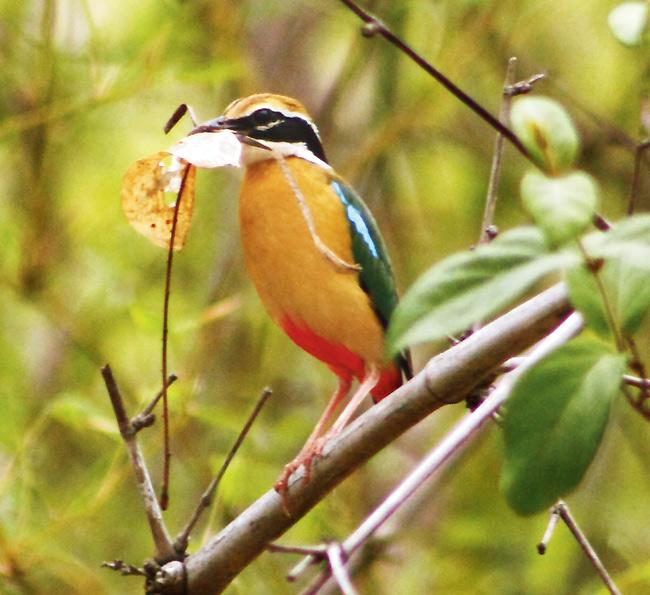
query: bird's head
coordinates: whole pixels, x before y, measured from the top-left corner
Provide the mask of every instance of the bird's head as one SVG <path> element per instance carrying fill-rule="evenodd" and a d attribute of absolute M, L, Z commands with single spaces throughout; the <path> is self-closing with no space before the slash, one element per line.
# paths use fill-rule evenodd
<path fill-rule="evenodd" d="M 200 126 L 197 130 L 230 130 L 252 140 L 259 140 L 284 156 L 297 155 L 309 158 L 313 156 L 315 161 L 320 161 L 326 166 L 327 162 L 317 128 L 302 104 L 296 100 L 287 96 L 265 93 L 250 96 L 236 100 L 227 107 L 223 115 Z M 244 163 L 248 164 L 258 161 L 272 158 L 271 152 L 257 147 L 252 143 L 244 147 Z"/>

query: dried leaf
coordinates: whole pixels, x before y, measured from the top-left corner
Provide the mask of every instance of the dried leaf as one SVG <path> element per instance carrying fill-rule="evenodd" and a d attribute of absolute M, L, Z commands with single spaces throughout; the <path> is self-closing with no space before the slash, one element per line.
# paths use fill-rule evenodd
<path fill-rule="evenodd" d="M 135 161 L 124 174 L 121 196 L 122 208 L 129 222 L 136 230 L 158 246 L 169 248 L 176 200 L 180 199 L 174 243 L 174 250 L 178 251 L 184 246 L 191 223 L 195 194 L 195 186 L 196 168 L 166 151 L 161 151 L 146 158 Z M 182 185 L 182 198 L 179 194 Z"/>

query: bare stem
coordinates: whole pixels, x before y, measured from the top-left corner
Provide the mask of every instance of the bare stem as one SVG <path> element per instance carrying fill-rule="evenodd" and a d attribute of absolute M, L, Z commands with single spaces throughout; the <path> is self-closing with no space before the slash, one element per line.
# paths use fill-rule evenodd
<path fill-rule="evenodd" d="M 100 369 L 107 389 L 118 425 L 119 430 L 128 452 L 135 475 L 138 487 L 142 496 L 156 551 L 157 561 L 161 564 L 177 558 L 173 545 L 162 517 L 162 513 L 158 503 L 150 476 L 136 438 L 136 434 L 128 418 L 122 397 L 109 364 Z"/>
<path fill-rule="evenodd" d="M 495 140 L 490 176 L 487 193 L 485 208 L 480 233 L 479 244 L 484 244 L 489 242 L 495 237 L 495 231 L 493 227 L 494 216 L 497 199 L 497 193 L 499 184 L 502 165 L 504 144 L 504 138 L 502 132 L 497 132 Z M 517 57 L 511 57 L 508 62 L 504 84 L 504 89 L 502 102 L 499 117 L 499 121 L 506 125 L 509 119 L 510 110 L 513 96 L 506 91 L 513 83 L 516 77 Z"/>
<path fill-rule="evenodd" d="M 327 548 L 327 552 L 330 569 L 343 595 L 358 595 L 350 579 L 346 566 L 345 553 L 340 543 L 336 542 L 331 542 Z"/>
<path fill-rule="evenodd" d="M 560 518 L 559 513 L 557 506 L 553 506 L 550 511 L 548 524 L 542 539 L 537 546 L 538 553 L 541 555 L 544 555 L 547 549 L 549 543 L 552 537 L 558 522 Z"/>
<path fill-rule="evenodd" d="M 169 481 L 171 452 L 170 448 L 169 429 L 168 386 L 168 347 L 169 313 L 173 259 L 175 240 L 179 209 L 184 192 L 186 181 L 192 166 L 188 163 L 183 174 L 174 208 L 166 266 L 163 308 L 163 316 L 161 361 L 162 384 L 164 453 L 163 470 L 163 480 L 160 498 L 160 505 L 163 510 L 167 509 L 169 501 Z"/>
<path fill-rule="evenodd" d="M 163 129 L 165 134 L 168 134 L 184 116 L 186 113 L 189 114 L 191 120 L 194 127 L 198 124 L 196 116 L 192 108 L 189 104 L 181 103 L 176 109 L 165 124 Z"/>
<path fill-rule="evenodd" d="M 650 412 L 644 405 L 645 402 L 633 397 L 626 384 L 624 384 L 621 389 L 626 399 L 632 407 L 634 409 L 644 417 L 648 421 L 650 421 Z"/>
<path fill-rule="evenodd" d="M 530 160 L 530 155 L 519 139 L 512 131 L 456 85 L 395 34 L 377 18 L 362 8 L 353 0 L 340 0 L 344 4 L 366 24 L 361 32 L 368 37 L 379 34 L 406 55 L 425 71 L 434 78 L 456 97 L 511 142 L 523 156 Z"/>
<path fill-rule="evenodd" d="M 637 145 L 635 152 L 634 168 L 628 203 L 627 215 L 633 215 L 635 208 L 640 180 L 641 162 L 642 164 L 643 155 L 648 148 L 650 148 L 650 139 L 646 139 Z"/>
<path fill-rule="evenodd" d="M 566 504 L 560 500 L 555 506 L 557 513 L 562 519 L 573 535 L 588 559 L 594 567 L 609 591 L 613 595 L 620 595 L 620 592 L 608 573 L 597 554 L 571 514 Z"/>
<path fill-rule="evenodd" d="M 246 437 L 255 420 L 268 399 L 272 394 L 272 389 L 265 387 L 253 410 L 240 432 L 219 470 L 201 497 L 199 502 L 189 522 L 176 539 L 174 546 L 175 550 L 180 553 L 184 553 L 187 548 L 190 534 L 203 513 L 210 505 L 218 488 L 219 484 L 230 464 Z"/>
<path fill-rule="evenodd" d="M 622 353 L 625 349 L 622 332 L 614 313 L 612 305 L 601 276 L 601 265 L 595 263 L 589 255 L 580 239 L 576 239 L 576 243 L 583 257 L 585 265 L 593 277 L 599 292 L 609 327 L 614 337 L 615 343 L 618 351 Z"/>
<path fill-rule="evenodd" d="M 139 413 L 132 418 L 130 423 L 136 432 L 153 424 L 155 419 L 153 413 L 154 408 L 163 396 L 163 390 L 161 389 L 147 406 Z M 171 386 L 178 378 L 175 374 L 171 373 L 167 380 L 167 387 Z"/>
<path fill-rule="evenodd" d="M 631 369 L 635 371 L 641 378 L 646 379 L 648 378 L 646 367 L 641 358 L 641 356 L 635 341 L 632 337 L 627 337 L 626 340 L 630 351 L 632 355 L 632 360 L 630 364 Z M 642 403 L 650 397 L 649 386 L 643 385 L 637 386 L 640 390 L 639 401 Z"/>
<path fill-rule="evenodd" d="M 641 378 L 630 375 L 624 375 L 623 378 L 624 382 L 629 385 L 632 386 L 643 389 L 650 389 L 650 379 L 646 378 Z"/>
<path fill-rule="evenodd" d="M 274 553 L 286 553 L 304 555 L 326 556 L 327 551 L 327 547 L 322 545 L 310 546 L 287 546 L 275 543 L 269 543 L 266 547 L 267 551 Z"/>

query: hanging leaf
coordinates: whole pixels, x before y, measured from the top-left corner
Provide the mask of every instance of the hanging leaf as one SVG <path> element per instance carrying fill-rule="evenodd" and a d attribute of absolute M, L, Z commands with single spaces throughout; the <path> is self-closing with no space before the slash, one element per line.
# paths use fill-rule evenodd
<path fill-rule="evenodd" d="M 484 321 L 511 304 L 536 282 L 548 274 L 579 263 L 580 257 L 576 250 L 570 249 L 553 253 L 548 253 L 542 234 L 537 228 L 523 227 L 506 232 L 491 243 L 479 246 L 474 250 L 454 255 L 437 264 L 424 274 L 409 290 L 400 302 L 392 317 L 388 334 L 389 350 L 394 354 L 405 346 L 428 341 L 435 341 L 465 330 L 474 323 Z"/>
<path fill-rule="evenodd" d="M 140 233 L 159 246 L 169 248 L 176 200 L 180 200 L 175 233 L 174 250 L 179 251 L 184 245 L 190 228 L 195 196 L 195 184 L 196 168 L 188 163 L 173 156 L 168 152 L 162 151 L 146 158 L 136 161 L 129 167 L 124 176 L 121 197 L 122 208 L 130 224 Z"/>
<path fill-rule="evenodd" d="M 629 47 L 637 47 L 642 45 L 646 37 L 648 26 L 648 3 L 645 1 L 632 1 L 622 3 L 611 10 L 608 16 L 608 22 L 610 29 L 617 40 L 622 44 Z"/>
<path fill-rule="evenodd" d="M 650 214 L 629 217 L 615 223 L 607 233 L 598 232 L 590 234 L 584 238 L 584 244 L 588 254 L 592 257 L 605 259 L 614 258 L 619 258 L 630 265 L 642 270 L 650 271 Z"/>
<path fill-rule="evenodd" d="M 557 246 L 580 235 L 590 224 L 596 211 L 598 200 L 596 184 L 588 174 L 578 171 L 559 177 L 550 177 L 536 170 L 529 170 L 523 177 L 521 185 L 521 193 L 524 206 L 543 231 L 550 246 Z"/>
<path fill-rule="evenodd" d="M 510 505 L 517 512 L 525 515 L 542 511 L 570 492 L 578 485 L 594 456 L 601 441 L 608 417 L 611 403 L 618 392 L 625 369 L 625 356 L 612 352 L 608 344 L 593 339 L 579 338 L 553 352 L 524 374 L 516 385 L 504 411 L 503 433 L 505 445 L 505 457 L 500 484 Z"/>
<path fill-rule="evenodd" d="M 531 157 L 542 170 L 552 175 L 557 175 L 570 169 L 574 164 L 578 154 L 580 142 L 576 129 L 570 117 L 562 105 L 549 97 L 527 95 L 516 99 L 513 103 L 510 120 L 512 129 L 530 153 Z"/>
<path fill-rule="evenodd" d="M 633 335 L 639 328 L 650 308 L 650 270 L 638 266 L 620 257 L 614 257 L 605 261 L 598 273 L 608 299 L 614 317 L 624 334 Z M 611 332 L 605 310 L 603 299 L 593 273 L 584 266 L 568 271 L 566 280 L 572 305 L 582 313 L 589 327 L 603 337 L 609 337 Z"/>

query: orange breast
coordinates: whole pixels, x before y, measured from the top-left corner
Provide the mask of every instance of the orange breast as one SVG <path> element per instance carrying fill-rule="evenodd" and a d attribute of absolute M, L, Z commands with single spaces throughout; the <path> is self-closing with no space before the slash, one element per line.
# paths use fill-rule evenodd
<path fill-rule="evenodd" d="M 381 364 L 383 360 L 383 331 L 367 295 L 359 285 L 358 273 L 343 271 L 325 258 L 315 245 L 293 192 L 276 161 L 268 160 L 250 165 L 247 169 L 240 196 L 240 220 L 242 241 L 247 269 L 265 307 L 272 318 L 286 329 L 288 320 L 290 327 L 309 331 L 288 333 L 299 345 L 301 336 L 315 336 L 336 347 L 326 355 L 306 344 L 301 346 L 333 367 L 344 367 L 354 376 L 359 376 L 359 362 Z M 322 241 L 341 258 L 351 263 L 353 259 L 349 229 L 342 204 L 329 185 L 330 173 L 299 158 L 288 158 L 286 162 L 308 205 L 318 234 Z M 357 363 L 352 363 L 348 355 L 337 359 L 336 352 L 358 356 Z"/>

